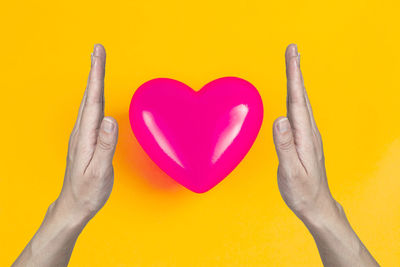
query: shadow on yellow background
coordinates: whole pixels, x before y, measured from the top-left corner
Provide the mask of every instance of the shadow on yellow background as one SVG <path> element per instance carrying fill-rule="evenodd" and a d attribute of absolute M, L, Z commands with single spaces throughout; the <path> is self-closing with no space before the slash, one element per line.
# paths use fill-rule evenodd
<path fill-rule="evenodd" d="M 118 159 L 124 167 L 133 173 L 137 173 L 147 184 L 155 189 L 153 190 L 158 190 L 163 193 L 179 194 L 179 184 L 175 182 L 156 165 L 145 152 L 140 145 L 132 132 L 129 120 L 129 113 L 125 112 L 114 116 L 119 123 L 120 128 L 118 146 L 119 151 L 118 155 Z M 131 180 L 128 176 L 128 182 Z"/>
<path fill-rule="evenodd" d="M 300 222 L 288 209 L 280 197 L 276 181 L 277 161 L 272 141 L 272 121 L 285 113 L 286 86 L 284 64 L 284 49 L 290 42 L 298 43 L 306 86 L 324 142 L 328 178 L 333 195 L 343 206 L 353 227 L 369 250 L 383 266 L 397 266 L 400 262 L 400 196 L 400 116 L 399 105 L 400 41 L 399 2 L 394 0 L 372 1 L 281 1 L 207 0 L 199 2 L 174 0 L 121 1 L 10 1 L 3 3 L 0 11 L 1 35 L 0 86 L 1 90 L 0 175 L 0 266 L 7 266 L 11 264 L 38 228 L 50 203 L 55 200 L 62 186 L 69 133 L 72 129 L 85 86 L 90 64 L 90 54 L 94 43 L 102 43 L 107 50 L 106 85 L 106 114 L 115 117 L 120 125 L 120 137 L 114 162 L 116 183 L 108 203 L 87 226 L 78 240 L 69 266 L 321 266 L 317 250 L 311 236 Z M 258 87 L 264 103 L 264 119 L 260 134 L 246 157 L 226 179 L 206 194 L 195 194 L 176 184 L 151 161 L 134 138 L 127 115 L 131 98 L 136 88 L 149 79 L 160 77 L 175 78 L 197 90 L 211 80 L 225 76 L 240 76 Z"/>

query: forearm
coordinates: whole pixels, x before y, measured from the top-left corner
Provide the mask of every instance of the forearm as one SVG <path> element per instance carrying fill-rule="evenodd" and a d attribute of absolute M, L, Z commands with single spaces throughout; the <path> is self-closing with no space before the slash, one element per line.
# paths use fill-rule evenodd
<path fill-rule="evenodd" d="M 371 255 L 367 249 L 360 240 L 352 228 L 348 221 L 341 205 L 335 202 L 331 210 L 328 210 L 326 214 L 303 220 L 313 237 L 317 245 L 324 266 L 380 266 Z"/>
<path fill-rule="evenodd" d="M 61 203 L 54 202 L 49 208 L 42 224 L 32 239 L 12 266 L 14 267 L 21 266 L 39 266 L 43 267 L 50 266 L 67 266 L 74 246 L 77 239 L 85 224 L 83 220 L 79 220 L 71 215 L 66 213 L 63 209 Z"/>

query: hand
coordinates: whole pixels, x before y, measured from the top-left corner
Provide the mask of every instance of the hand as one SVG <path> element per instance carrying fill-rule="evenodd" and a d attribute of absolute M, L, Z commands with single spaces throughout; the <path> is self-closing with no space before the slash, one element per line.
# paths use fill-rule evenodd
<path fill-rule="evenodd" d="M 35 235 L 12 266 L 67 266 L 75 243 L 80 233 L 89 220 L 101 209 L 109 197 L 113 186 L 114 175 L 112 162 L 118 135 L 118 126 L 116 120 L 110 117 L 104 117 L 104 82 L 106 54 L 104 48 L 100 45 L 96 45 L 92 54 L 92 62 L 87 87 L 79 109 L 78 117 L 70 137 L 66 169 L 63 186 L 60 194 L 56 201 L 51 204 L 46 214 L 44 221 Z"/>
<path fill-rule="evenodd" d="M 298 54 L 296 45 L 289 45 L 285 53 L 286 63 L 287 87 L 287 117 L 281 117 L 276 120 L 273 127 L 274 140 L 279 160 L 278 175 L 278 181 L 279 189 L 284 200 L 288 206 L 299 218 L 303 220 L 320 218 L 329 212 L 335 212 L 338 204 L 333 198 L 331 194 L 328 186 L 325 168 L 323 147 L 320 133 L 316 125 L 308 97 L 303 84 L 303 79 L 300 68 L 300 55 Z"/>
<path fill-rule="evenodd" d="M 287 88 L 287 117 L 280 117 L 274 123 L 273 128 L 274 142 L 279 160 L 278 175 L 278 186 L 285 203 L 305 224 L 315 239 L 322 260 L 325 266 L 377 266 L 377 263 L 359 239 L 351 227 L 340 204 L 334 200 L 328 186 L 322 142 L 320 133 L 316 125 L 310 103 L 306 92 L 300 67 L 300 57 L 297 50 L 297 46 L 292 44 L 288 46 L 285 54 L 286 62 Z"/>
<path fill-rule="evenodd" d="M 91 70 L 89 76 L 87 88 L 80 106 L 78 117 L 70 137 L 66 169 L 63 187 L 59 197 L 54 205 L 61 205 L 66 213 L 70 214 L 77 219 L 86 221 L 93 217 L 103 206 L 109 197 L 113 186 L 114 175 L 112 163 L 114 153 L 117 141 L 118 129 L 117 121 L 110 117 L 104 117 L 104 86 L 105 64 L 106 56 L 104 48 L 100 45 L 96 45 L 93 52 Z"/>
<path fill-rule="evenodd" d="M 117 141 L 118 131 L 118 126 L 116 120 L 110 117 L 104 117 L 104 81 L 106 54 L 104 48 L 100 45 L 96 45 L 92 54 L 92 58 L 91 69 L 86 90 L 80 106 L 77 120 L 70 136 L 66 171 L 62 190 L 55 204 L 60 206 L 67 213 L 76 218 L 74 219 L 87 221 L 95 215 L 103 206 L 109 197 L 113 186 L 114 174 L 112 163 L 114 153 Z"/>

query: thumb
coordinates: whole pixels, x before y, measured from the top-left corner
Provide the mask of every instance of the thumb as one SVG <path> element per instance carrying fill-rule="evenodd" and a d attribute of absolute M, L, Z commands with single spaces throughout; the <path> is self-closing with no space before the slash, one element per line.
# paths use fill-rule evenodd
<path fill-rule="evenodd" d="M 299 161 L 297 152 L 294 141 L 293 133 L 288 118 L 284 117 L 280 117 L 276 119 L 273 125 L 273 134 L 274 142 L 276 150 L 280 165 L 285 169 L 289 169 L 294 167 Z"/>
<path fill-rule="evenodd" d="M 101 123 L 97 139 L 97 142 L 92 161 L 96 164 L 95 165 L 104 170 L 108 168 L 112 165 L 112 162 L 117 142 L 118 136 L 118 125 L 115 119 L 111 117 L 104 117 Z"/>

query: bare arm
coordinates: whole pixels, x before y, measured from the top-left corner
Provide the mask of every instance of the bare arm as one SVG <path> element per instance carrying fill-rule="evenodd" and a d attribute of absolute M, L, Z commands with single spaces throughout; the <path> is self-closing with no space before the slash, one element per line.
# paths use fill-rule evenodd
<path fill-rule="evenodd" d="M 87 223 L 103 206 L 109 197 L 113 186 L 114 175 L 112 161 L 117 141 L 118 125 L 112 117 L 104 117 L 104 97 L 105 49 L 100 45 L 95 45 L 92 57 L 92 62 L 87 87 L 79 111 L 77 120 L 70 137 L 66 169 L 63 186 L 60 194 L 56 201 L 51 204 L 46 214 L 44 221 L 37 232 L 14 263 L 13 267 L 22 266 L 67 266 L 75 243 L 79 235 Z"/>
<path fill-rule="evenodd" d="M 324 266 L 379 266 L 355 233 L 349 223 L 341 206 L 332 196 L 328 186 L 322 142 L 321 136 L 314 119 L 310 103 L 305 89 L 300 67 L 300 57 L 297 51 L 297 46 L 292 44 L 286 49 L 287 99 L 287 117 L 280 117 L 274 122 L 273 129 L 275 146 L 279 160 L 278 175 L 278 183 L 281 194 L 286 204 L 306 226 L 314 238 L 318 248 Z"/>

